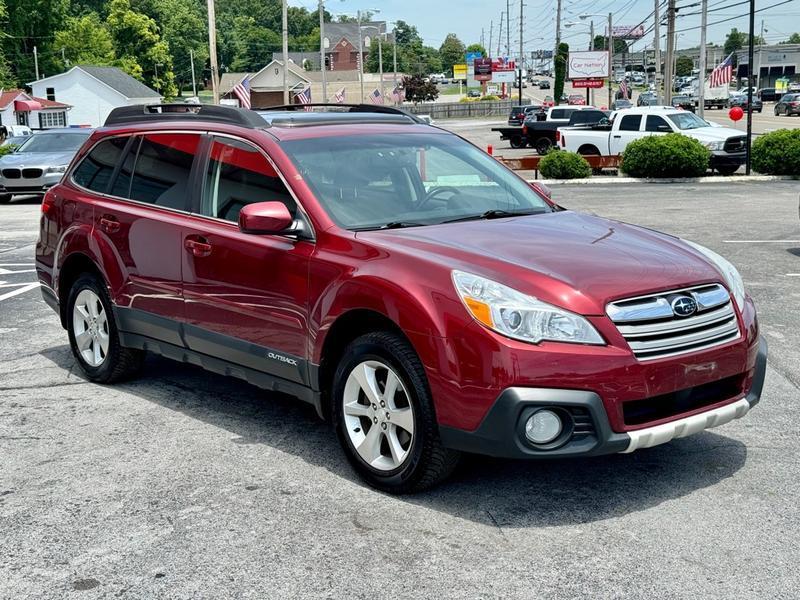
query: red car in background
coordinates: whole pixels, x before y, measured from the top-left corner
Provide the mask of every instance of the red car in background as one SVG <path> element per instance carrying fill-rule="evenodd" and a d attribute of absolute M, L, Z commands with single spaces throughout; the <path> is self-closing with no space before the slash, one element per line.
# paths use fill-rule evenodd
<path fill-rule="evenodd" d="M 759 335 L 755 308 L 734 265 L 705 247 L 648 229 L 566 210 L 471 143 L 395 109 L 357 105 L 295 112 L 292 106 L 265 113 L 222 107 L 164 106 L 115 108 L 104 127 L 94 132 L 62 178 L 44 197 L 35 263 L 44 298 L 60 317 L 77 363 L 89 380 L 107 384 L 138 374 L 148 351 L 298 397 L 334 423 L 347 459 L 368 483 L 396 494 L 433 486 L 450 473 L 462 451 L 512 458 L 586 457 L 649 447 L 742 417 L 759 401 L 766 367 L 766 344 Z"/>
<path fill-rule="evenodd" d="M 580 94 L 570 94 L 568 97 L 568 105 L 586 105 L 586 99 L 584 95 Z"/>

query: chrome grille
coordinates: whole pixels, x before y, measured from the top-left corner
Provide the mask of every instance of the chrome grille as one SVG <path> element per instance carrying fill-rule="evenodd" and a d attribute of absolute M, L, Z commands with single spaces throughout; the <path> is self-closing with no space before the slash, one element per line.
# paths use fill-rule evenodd
<path fill-rule="evenodd" d="M 740 152 L 745 151 L 746 147 L 746 137 L 742 136 L 737 137 L 733 137 L 728 139 L 724 145 L 724 150 L 729 153 Z"/>
<path fill-rule="evenodd" d="M 16 168 L 7 168 L 2 171 L 3 177 L 10 179 L 19 179 L 21 175 L 20 169 Z"/>
<path fill-rule="evenodd" d="M 717 284 L 689 288 L 618 301 L 608 304 L 606 311 L 639 361 L 658 359 L 711 348 L 739 339 L 740 333 L 736 315 L 730 295 L 725 288 Z M 674 314 L 669 299 L 677 296 L 691 296 L 697 304 L 697 312 L 691 317 L 679 317 Z"/>
<path fill-rule="evenodd" d="M 22 170 L 22 178 L 37 178 L 41 177 L 43 173 L 43 169 L 39 168 L 26 168 Z"/>

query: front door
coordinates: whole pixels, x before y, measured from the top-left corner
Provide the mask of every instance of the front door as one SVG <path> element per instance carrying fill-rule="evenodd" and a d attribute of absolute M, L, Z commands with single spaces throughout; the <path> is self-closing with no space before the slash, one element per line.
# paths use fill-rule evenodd
<path fill-rule="evenodd" d="M 253 145 L 233 138 L 217 137 L 211 141 L 201 202 L 195 219 L 183 232 L 183 282 L 187 317 L 186 339 L 191 349 L 307 385 L 308 287 L 308 262 L 315 245 L 311 242 L 294 240 L 286 236 L 243 234 L 238 227 L 238 214 L 246 204 L 268 201 L 283 201 L 294 216 L 297 212 L 296 203 L 268 158 Z"/>

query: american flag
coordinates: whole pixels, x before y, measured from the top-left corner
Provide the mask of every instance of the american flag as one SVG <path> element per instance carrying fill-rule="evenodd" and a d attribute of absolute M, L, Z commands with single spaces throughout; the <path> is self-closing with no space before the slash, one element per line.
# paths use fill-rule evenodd
<path fill-rule="evenodd" d="M 242 108 L 249 109 L 251 108 L 251 98 L 250 91 L 249 76 L 246 76 L 245 78 L 234 86 L 232 90 L 234 94 L 238 99 Z"/>
<path fill-rule="evenodd" d="M 295 95 L 295 102 L 298 104 L 303 104 L 307 105 L 311 103 L 311 87 L 309 86 L 301 92 Z M 311 111 L 311 107 L 307 106 L 305 108 L 306 111 Z"/>
<path fill-rule="evenodd" d="M 732 58 L 733 52 L 728 57 L 713 70 L 709 77 L 709 83 L 710 87 L 717 87 L 729 84 L 732 79 L 732 73 L 733 69 L 732 62 Z"/>
<path fill-rule="evenodd" d="M 623 78 L 620 84 L 620 86 L 619 90 L 620 94 L 623 99 L 628 99 L 628 88 L 626 80 Z"/>
<path fill-rule="evenodd" d="M 345 87 L 343 87 L 338 91 L 336 92 L 334 97 L 337 103 L 344 103 L 346 95 L 346 91 Z"/>
<path fill-rule="evenodd" d="M 393 100 L 397 103 L 402 103 L 404 98 L 404 91 L 398 86 L 394 88 L 392 92 L 392 96 Z"/>
<path fill-rule="evenodd" d="M 369 98 L 373 104 L 384 104 L 384 100 L 380 90 L 376 88 L 370 95 Z"/>

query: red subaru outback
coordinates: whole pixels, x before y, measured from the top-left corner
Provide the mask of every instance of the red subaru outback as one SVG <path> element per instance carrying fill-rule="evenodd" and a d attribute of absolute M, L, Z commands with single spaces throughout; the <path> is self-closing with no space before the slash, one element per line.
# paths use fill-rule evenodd
<path fill-rule="evenodd" d="M 538 459 L 601 455 L 649 447 L 742 417 L 760 398 L 766 366 L 766 344 L 759 336 L 755 309 L 734 266 L 703 246 L 639 227 L 565 210 L 495 160 L 461 138 L 397 111 L 354 106 L 342 112 L 255 112 L 207 105 L 181 113 L 166 106 L 116 108 L 105 127 L 94 132 L 63 178 L 44 198 L 36 264 L 45 299 L 59 314 L 78 364 L 90 380 L 108 384 L 138 372 L 146 350 L 299 397 L 334 422 L 347 458 L 368 483 L 391 492 L 417 491 L 446 477 L 462 450 L 502 457 Z"/>

